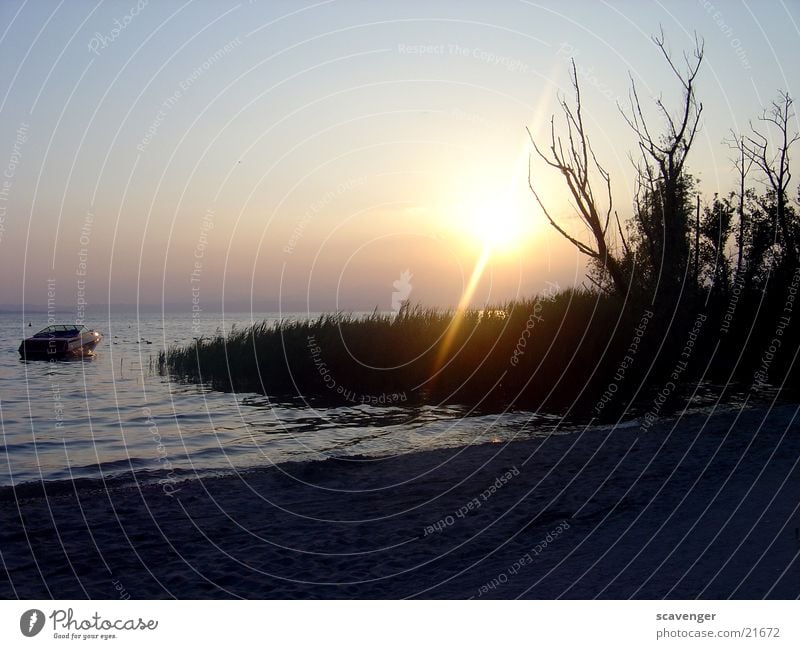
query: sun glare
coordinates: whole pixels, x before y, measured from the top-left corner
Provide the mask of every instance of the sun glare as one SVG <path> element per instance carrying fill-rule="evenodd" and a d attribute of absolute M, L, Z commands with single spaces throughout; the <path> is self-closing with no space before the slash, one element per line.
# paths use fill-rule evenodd
<path fill-rule="evenodd" d="M 510 191 L 486 200 L 473 202 L 470 207 L 462 205 L 454 211 L 453 227 L 466 238 L 469 246 L 478 249 L 479 253 L 467 284 L 462 294 L 454 317 L 440 346 L 434 365 L 434 373 L 442 367 L 462 322 L 465 311 L 470 305 L 479 283 L 492 258 L 517 254 L 531 243 L 534 231 L 533 218 L 521 201 Z"/>
<path fill-rule="evenodd" d="M 469 213 L 467 227 L 469 236 L 481 247 L 488 247 L 493 254 L 510 254 L 518 252 L 526 245 L 530 243 L 532 232 L 532 215 L 526 212 L 512 196 L 501 196 L 477 204 Z"/>

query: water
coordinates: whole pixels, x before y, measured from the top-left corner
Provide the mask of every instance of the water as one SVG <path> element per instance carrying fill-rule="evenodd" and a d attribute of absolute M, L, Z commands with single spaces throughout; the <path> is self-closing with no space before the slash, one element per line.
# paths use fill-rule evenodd
<path fill-rule="evenodd" d="M 181 384 L 157 373 L 157 353 L 166 346 L 192 342 L 192 322 L 185 314 L 107 313 L 87 314 L 86 325 L 100 330 L 105 337 L 91 360 L 53 362 L 23 362 L 16 351 L 21 340 L 47 325 L 45 314 L 0 314 L 0 485 L 79 478 L 154 481 L 168 475 L 180 478 L 235 472 L 288 461 L 324 460 L 331 457 L 380 456 L 493 441 L 500 442 L 550 433 L 559 423 L 558 417 L 530 413 L 473 416 L 462 407 L 384 407 L 365 405 L 345 407 L 311 407 L 299 399 L 291 403 L 274 403 L 260 395 L 219 393 L 200 386 Z M 203 313 L 199 332 L 205 336 L 265 319 L 274 321 L 278 314 L 227 313 L 223 315 Z M 56 322 L 70 322 L 74 314 L 58 314 Z"/>

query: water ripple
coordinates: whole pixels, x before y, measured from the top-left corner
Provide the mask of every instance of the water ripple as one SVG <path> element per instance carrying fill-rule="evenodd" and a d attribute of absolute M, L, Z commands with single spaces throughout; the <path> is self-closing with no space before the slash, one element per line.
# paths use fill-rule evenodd
<path fill-rule="evenodd" d="M 241 470 L 285 461 L 314 460 L 351 455 L 389 455 L 439 447 L 511 439 L 549 432 L 559 420 L 530 413 L 466 417 L 462 407 L 339 406 L 306 405 L 300 398 L 291 403 L 277 403 L 260 395 L 219 393 L 204 387 L 173 383 L 157 374 L 157 353 L 162 346 L 191 341 L 191 320 L 183 315 L 148 315 L 100 313 L 86 323 L 108 333 L 93 359 L 72 362 L 21 362 L 15 350 L 21 337 L 31 332 L 20 324 L 35 317 L 0 313 L 0 366 L 0 486 L 41 480 L 62 480 L 67 478 L 137 480 L 161 479 L 165 474 L 188 476 Z M 251 314 L 204 315 L 203 336 L 252 322 Z M 137 344 L 143 333 L 154 344 L 145 346 Z"/>

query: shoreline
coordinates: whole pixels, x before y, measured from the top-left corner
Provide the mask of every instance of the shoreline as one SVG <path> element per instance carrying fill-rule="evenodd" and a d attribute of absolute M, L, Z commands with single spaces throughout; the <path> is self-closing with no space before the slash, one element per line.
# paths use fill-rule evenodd
<path fill-rule="evenodd" d="M 562 433 L 521 441 L 439 449 L 380 458 L 358 457 L 287 463 L 224 476 L 180 481 L 171 497 L 157 485 L 105 489 L 96 481 L 4 489 L 0 503 L 0 548 L 9 579 L 0 579 L 0 595 L 6 598 L 115 598 L 120 583 L 131 598 L 406 598 L 710 598 L 796 598 L 800 593 L 800 433 L 796 404 L 663 419 L 644 432 L 631 426 Z"/>
<path fill-rule="evenodd" d="M 51 468 L 51 472 L 11 482 L 0 480 L 0 501 L 13 495 L 13 489 L 23 493 L 37 493 L 43 482 L 54 489 L 63 484 L 71 491 L 75 482 L 88 488 L 113 488 L 151 484 L 165 479 L 171 483 L 234 476 L 286 464 L 352 459 L 357 460 L 383 459 L 439 450 L 449 450 L 489 443 L 490 439 L 512 444 L 554 434 L 560 435 L 640 426 L 646 412 L 643 407 L 628 406 L 626 418 L 614 422 L 589 416 L 567 415 L 558 412 L 544 413 L 518 408 L 509 408 L 502 411 L 470 408 L 466 405 L 452 404 L 443 407 L 453 412 L 452 416 L 431 420 L 425 424 L 433 426 L 450 422 L 468 422 L 472 431 L 454 438 L 446 436 L 440 440 L 436 431 L 423 431 L 423 435 L 431 435 L 430 439 L 417 443 L 410 439 L 398 439 L 393 430 L 390 434 L 394 440 L 388 448 L 350 451 L 344 447 L 340 454 L 332 450 L 315 450 L 308 447 L 307 452 L 277 453 L 274 458 L 265 454 L 267 448 L 258 455 L 262 461 L 255 463 L 249 458 L 228 457 L 222 452 L 218 465 L 194 464 L 190 455 L 183 460 L 170 461 L 171 468 L 160 468 L 160 463 L 148 467 L 146 455 L 136 455 L 107 459 L 102 463 Z M 706 395 L 696 403 L 670 409 L 660 415 L 658 421 L 670 421 L 679 416 L 719 414 L 740 409 L 745 401 L 744 390 L 739 390 L 731 399 L 713 404 L 714 394 Z M 783 394 L 779 389 L 747 396 L 748 408 L 762 408 L 771 402 L 773 406 L 795 403 L 800 395 Z M 384 424 L 388 427 L 406 422 L 399 420 Z M 521 425 L 510 440 L 508 431 Z M 717 387 L 709 384 L 704 389 L 712 391 Z M 261 395 L 251 394 L 245 400 Z M 475 437 L 467 440 L 474 431 Z"/>

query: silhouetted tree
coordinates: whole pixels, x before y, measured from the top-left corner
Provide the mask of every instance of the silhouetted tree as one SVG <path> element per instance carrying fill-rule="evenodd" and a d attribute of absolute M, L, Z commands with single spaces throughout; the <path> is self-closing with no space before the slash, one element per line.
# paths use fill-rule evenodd
<path fill-rule="evenodd" d="M 744 259 L 744 252 L 746 245 L 746 239 L 748 231 L 748 224 L 745 212 L 746 188 L 746 182 L 754 161 L 748 156 L 745 148 L 744 137 L 731 132 L 731 137 L 728 143 L 730 147 L 736 150 L 736 154 L 732 161 L 737 172 L 738 190 L 735 195 L 737 200 L 738 231 L 736 237 L 737 254 L 736 273 L 737 282 L 742 276 L 742 266 Z"/>
<path fill-rule="evenodd" d="M 742 138 L 742 150 L 747 159 L 757 166 L 764 176 L 765 183 L 771 192 L 771 198 L 774 202 L 772 209 L 763 206 L 773 214 L 780 237 L 782 246 L 781 262 L 790 268 L 797 266 L 798 256 L 796 228 L 787 198 L 791 177 L 789 156 L 792 145 L 800 139 L 800 134 L 791 130 L 790 121 L 794 118 L 793 101 L 787 92 L 781 90 L 778 100 L 773 101 L 769 109 L 765 109 L 758 121 L 763 125 L 759 129 L 751 122 L 750 133 Z M 776 149 L 773 154 L 770 144 L 771 131 L 776 135 Z"/>
<path fill-rule="evenodd" d="M 549 156 L 540 149 L 529 129 L 527 131 L 535 151 L 542 160 L 561 174 L 574 200 L 574 206 L 578 215 L 592 236 L 593 244 L 587 244 L 569 233 L 557 223 L 535 187 L 529 157 L 529 186 L 535 198 L 552 226 L 581 252 L 586 255 L 607 274 L 617 292 L 624 294 L 627 287 L 626 277 L 609 241 L 608 229 L 613 209 L 610 175 L 599 163 L 591 146 L 583 121 L 580 87 L 578 83 L 575 64 L 572 60 L 571 80 L 575 93 L 575 104 L 572 108 L 564 98 L 559 99 L 566 125 L 566 142 L 556 135 L 555 116 L 551 117 Z M 604 186 L 603 191 L 606 208 L 601 207 L 599 198 L 595 196 L 592 176 L 598 177 Z M 618 217 L 615 212 L 615 218 L 619 227 Z"/>
<path fill-rule="evenodd" d="M 693 203 L 696 182 L 692 176 L 686 172 L 680 174 L 670 189 L 670 208 L 667 207 L 666 189 L 662 180 L 658 179 L 653 166 L 640 166 L 635 193 L 634 215 L 628 226 L 630 246 L 635 258 L 638 288 L 651 291 L 659 284 L 663 290 L 679 289 L 683 282 L 683 275 L 688 273 L 690 265 L 689 254 L 690 249 L 689 238 L 694 210 Z M 669 262 L 668 257 L 672 248 L 668 245 L 665 226 L 667 209 L 679 214 L 679 219 L 683 224 L 683 231 L 680 237 L 674 235 L 681 243 L 683 260 L 675 272 L 675 277 L 669 280 L 664 268 Z"/>
<path fill-rule="evenodd" d="M 744 211 L 747 227 L 743 247 L 742 282 L 745 288 L 752 290 L 763 290 L 772 270 L 780 265 L 784 259 L 783 246 L 777 220 L 777 204 L 774 192 L 768 189 L 761 195 L 751 188 L 745 191 Z"/>
<path fill-rule="evenodd" d="M 649 258 L 646 263 L 657 276 L 660 284 L 667 292 L 679 289 L 684 283 L 684 276 L 688 272 L 690 248 L 688 237 L 693 209 L 691 191 L 693 182 L 685 176 L 685 163 L 699 127 L 702 105 L 696 97 L 696 80 L 704 55 L 702 41 L 695 35 L 695 46 L 691 55 L 684 54 L 685 70 L 679 69 L 665 45 L 664 35 L 662 30 L 653 40 L 683 89 L 682 105 L 674 115 L 665 105 L 661 97 L 654 100 L 667 128 L 662 134 L 656 136 L 645 118 L 635 81 L 631 76 L 630 115 L 621 109 L 623 116 L 636 135 L 642 159 L 637 166 L 638 180 L 636 214 L 643 250 Z"/>
<path fill-rule="evenodd" d="M 733 193 L 727 197 L 720 197 L 715 195 L 712 203 L 705 206 L 699 225 L 698 234 L 699 245 L 698 254 L 700 260 L 699 279 L 700 284 L 707 288 L 712 294 L 717 296 L 726 294 L 731 285 L 731 263 L 727 253 L 728 244 L 731 239 L 735 209 L 732 201 L 736 198 Z"/>

